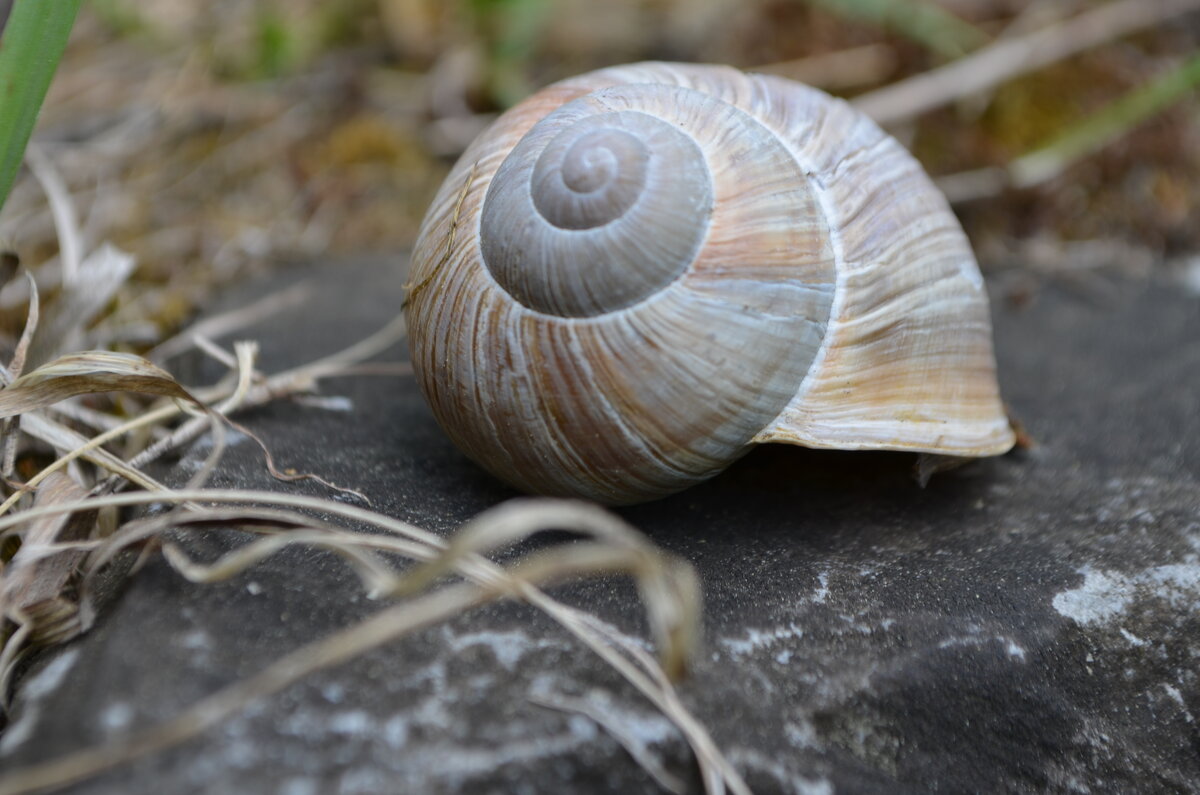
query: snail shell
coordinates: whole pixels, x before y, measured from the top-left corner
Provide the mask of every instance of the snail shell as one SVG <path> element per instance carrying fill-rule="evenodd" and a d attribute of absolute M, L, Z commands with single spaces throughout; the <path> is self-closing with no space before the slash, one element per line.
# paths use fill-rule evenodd
<path fill-rule="evenodd" d="M 1015 442 L 998 396 L 986 291 L 968 242 L 946 202 L 913 158 L 873 122 L 841 101 L 795 82 L 714 66 L 647 63 L 604 69 L 549 86 L 504 114 L 468 148 L 429 208 L 413 254 L 408 305 L 411 355 L 418 381 L 439 422 L 462 450 L 494 473 L 525 491 L 584 496 L 616 505 L 654 498 L 713 476 L 757 443 L 783 442 L 817 448 L 902 450 L 962 456 L 995 456 Z"/>

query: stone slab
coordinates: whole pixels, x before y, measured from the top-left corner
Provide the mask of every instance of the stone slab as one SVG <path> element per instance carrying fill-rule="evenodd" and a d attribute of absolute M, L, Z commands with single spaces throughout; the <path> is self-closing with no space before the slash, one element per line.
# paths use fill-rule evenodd
<path fill-rule="evenodd" d="M 693 561 L 702 576 L 706 602 L 704 650 L 682 694 L 757 793 L 979 791 L 1197 791 L 1200 773 L 1200 298 L 1165 284 L 1131 282 L 1106 301 L 1048 287 L 1019 309 L 994 300 L 998 357 L 1004 396 L 1038 442 L 1035 448 L 939 475 L 922 491 L 910 479 L 911 456 L 763 447 L 708 485 L 620 513 L 661 545 Z M 585 698 L 621 731 L 698 790 L 689 751 L 673 727 L 597 659 L 530 607 L 503 603 L 478 610 L 296 685 L 194 741 L 70 788 L 76 793 L 174 793 L 641 792 L 655 786 L 610 733 L 588 718 L 545 709 L 536 698 Z M 225 584 L 195 587 L 158 562 L 141 571 L 90 634 L 38 662 L 19 685 L 14 718 L 0 742 L 0 769 L 12 769 L 155 722 L 293 648 L 375 611 L 346 566 L 322 552 L 294 549 Z M 411 379 L 363 377 L 330 382 L 326 392 L 348 396 L 354 410 L 334 412 L 283 403 L 244 417 L 269 443 L 281 466 L 308 468 L 367 493 L 383 511 L 443 533 L 513 493 L 466 461 L 436 428 Z M 267 321 L 258 333 L 267 370 L 304 362 L 363 337 L 397 312 L 401 297 L 399 263 L 369 259 L 313 269 L 320 290 L 311 306 Z M 555 592 L 636 636 L 646 632 L 634 592 L 625 581 L 607 579 Z M 275 488 L 252 444 L 233 447 L 217 484 Z M 211 557 L 230 546 L 227 535 L 195 537 L 192 552 Z M 181 463 L 182 476 L 205 452 L 196 448 Z M 252 288 L 229 298 L 230 306 L 250 300 Z M 323 494 L 315 485 L 285 487 Z"/>

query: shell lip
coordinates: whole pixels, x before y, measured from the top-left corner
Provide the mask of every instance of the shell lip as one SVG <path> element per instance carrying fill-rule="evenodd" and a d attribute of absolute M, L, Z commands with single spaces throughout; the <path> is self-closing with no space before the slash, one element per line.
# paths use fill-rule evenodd
<path fill-rule="evenodd" d="M 753 438 L 755 444 L 778 443 L 795 445 L 814 449 L 895 451 L 977 458 L 996 456 L 1009 452 L 1016 445 L 1016 434 L 1005 418 L 1001 421 L 966 425 L 949 422 L 920 422 L 904 421 L 882 422 L 875 428 L 859 428 L 857 437 L 847 434 L 845 428 L 829 429 L 823 435 L 820 426 L 789 421 L 776 422 Z"/>

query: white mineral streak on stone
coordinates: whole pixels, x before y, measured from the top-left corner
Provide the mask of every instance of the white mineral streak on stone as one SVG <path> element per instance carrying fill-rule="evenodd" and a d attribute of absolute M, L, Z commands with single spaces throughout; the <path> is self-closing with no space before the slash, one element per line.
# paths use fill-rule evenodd
<path fill-rule="evenodd" d="M 1055 595 L 1052 604 L 1055 610 L 1082 625 L 1102 623 L 1122 613 L 1132 598 L 1127 578 L 1119 574 L 1110 575 L 1086 567 L 1079 572 L 1085 577 L 1084 583 L 1078 588 L 1066 590 Z"/>
<path fill-rule="evenodd" d="M 330 396 L 305 396 L 296 401 L 305 406 L 331 411 L 342 412 L 353 412 L 355 407 L 353 400 L 346 396 L 340 396 L 332 395 Z"/>
<path fill-rule="evenodd" d="M 791 745 L 797 749 L 808 748 L 821 748 L 815 728 L 807 719 L 798 722 L 790 721 L 784 724 L 784 734 Z"/>
<path fill-rule="evenodd" d="M 561 645 L 551 640 L 533 638 L 521 631 L 495 631 L 485 630 L 455 636 L 447 633 L 447 640 L 452 650 L 457 653 L 472 646 L 481 645 L 488 647 L 496 658 L 497 662 L 507 670 L 512 671 L 525 654 L 543 648 Z"/>
<path fill-rule="evenodd" d="M 278 731 L 283 734 L 313 740 L 320 739 L 324 740 L 337 733 L 332 724 L 333 718 L 327 713 L 319 709 L 308 708 L 302 705 L 290 712 L 277 723 Z"/>
<path fill-rule="evenodd" d="M 408 671 L 399 679 L 397 685 L 404 687 L 415 687 L 426 683 L 437 694 L 445 691 L 447 687 L 447 680 L 446 663 L 444 659 L 438 659 L 427 664 Z"/>
<path fill-rule="evenodd" d="M 649 713 L 643 713 L 631 710 L 624 710 L 610 705 L 605 711 L 613 725 L 620 727 L 626 738 L 631 739 L 644 747 L 662 744 L 680 736 L 678 729 L 671 721 L 663 716 Z"/>
<path fill-rule="evenodd" d="M 399 749 L 404 747 L 408 741 L 409 733 L 409 727 L 408 720 L 401 716 L 394 716 L 385 723 L 383 727 L 382 736 L 387 745 L 393 749 Z"/>
<path fill-rule="evenodd" d="M 791 621 L 788 625 L 765 630 L 753 628 L 748 629 L 744 638 L 729 638 L 721 639 L 720 643 L 727 648 L 734 657 L 741 657 L 751 654 L 759 649 L 768 648 L 780 642 L 794 639 L 799 640 L 804 636 L 804 630 Z"/>
<path fill-rule="evenodd" d="M 448 707 L 443 689 L 439 688 L 435 693 L 424 699 L 412 713 L 415 723 L 440 728 L 449 728 L 453 726 L 455 716 Z"/>
<path fill-rule="evenodd" d="M 202 629 L 195 629 L 182 636 L 180 640 L 181 644 L 186 648 L 194 650 L 198 650 L 211 648 L 211 641 L 206 632 Z"/>
<path fill-rule="evenodd" d="M 353 710 L 333 715 L 328 721 L 329 730 L 335 733 L 352 736 L 366 736 L 374 730 L 375 723 L 373 718 L 364 711 L 360 710 Z"/>
<path fill-rule="evenodd" d="M 829 594 L 828 581 L 829 583 L 829 572 L 826 570 L 818 574 L 818 578 L 819 586 L 814 591 L 811 598 L 811 602 L 815 604 L 821 604 L 825 602 Z"/>
<path fill-rule="evenodd" d="M 1119 628 L 1120 633 L 1131 645 L 1140 647 L 1146 645 L 1146 641 L 1145 641 L 1127 630 L 1123 628 Z"/>
<path fill-rule="evenodd" d="M 753 769 L 769 775 L 779 783 L 780 787 L 777 791 L 791 795 L 834 795 L 834 787 L 829 780 L 822 778 L 809 778 L 793 771 L 784 763 L 779 760 L 773 759 L 756 750 L 744 748 L 733 748 L 726 755 L 735 766 Z"/>
<path fill-rule="evenodd" d="M 132 720 L 134 712 L 131 706 L 124 702 L 116 702 L 104 709 L 100 714 L 100 724 L 106 731 L 111 732 L 119 731 L 128 727 Z"/>
<path fill-rule="evenodd" d="M 624 741 L 633 743 L 652 755 L 648 748 L 670 741 L 678 741 L 683 738 L 674 723 L 664 715 L 653 710 L 641 709 L 617 700 L 607 691 L 600 689 L 590 689 L 584 697 L 573 698 L 562 695 L 561 682 L 558 676 L 547 674 L 536 676 L 529 689 L 530 697 L 536 702 L 543 702 L 548 705 L 559 705 L 565 711 L 584 708 L 603 720 L 605 729 L 619 732 Z M 577 717 L 593 720 L 588 714 L 580 713 Z"/>
<path fill-rule="evenodd" d="M 213 645 L 210 635 L 202 629 L 197 628 L 186 633 L 179 637 L 178 643 L 191 654 L 193 664 L 207 664 Z"/>
<path fill-rule="evenodd" d="M 681 737 L 679 730 L 670 720 L 660 713 L 629 708 L 625 705 L 617 702 L 608 694 L 601 691 L 593 691 L 587 700 L 588 704 L 599 713 L 604 715 L 608 724 L 619 729 L 625 738 L 632 740 L 644 747 L 661 744 Z"/>
<path fill-rule="evenodd" d="M 1194 295 L 1200 296 L 1200 254 L 1189 259 L 1185 264 L 1183 271 L 1182 278 L 1183 284 L 1188 291 Z"/>
<path fill-rule="evenodd" d="M 369 795 L 391 791 L 394 777 L 386 771 L 374 766 L 355 766 L 340 776 L 336 790 L 341 795 Z"/>
<path fill-rule="evenodd" d="M 1085 578 L 1081 586 L 1058 593 L 1052 603 L 1055 610 L 1082 625 L 1088 626 L 1108 623 L 1124 615 L 1136 598 L 1163 600 L 1173 609 L 1192 610 L 1200 608 L 1200 562 L 1158 566 L 1146 569 L 1139 573 L 1127 575 L 1119 572 L 1098 570 L 1088 567 L 1078 570 Z"/>
<path fill-rule="evenodd" d="M 866 636 L 870 636 L 874 634 L 877 628 L 868 623 L 859 620 L 861 615 L 843 614 L 837 616 L 847 627 L 837 629 L 837 634 L 842 635 L 851 632 Z"/>
<path fill-rule="evenodd" d="M 302 738 L 305 747 L 323 746 L 323 754 L 302 756 L 289 765 L 292 770 L 311 775 L 319 773 L 321 765 L 331 760 L 359 760 L 339 778 L 332 790 L 341 793 L 455 791 L 466 781 L 480 781 L 503 766 L 527 767 L 537 759 L 567 756 L 597 739 L 601 732 L 591 720 L 578 714 L 567 717 L 565 729 L 552 736 L 536 733 L 521 736 L 478 740 L 483 744 L 425 739 L 440 736 L 440 732 L 420 732 L 431 716 L 441 720 L 445 715 L 430 716 L 429 703 L 448 697 L 444 694 L 431 697 L 426 703 L 401 715 L 375 716 L 363 709 L 347 710 L 331 714 L 322 710 L 299 706 L 276 724 L 282 734 Z M 227 783 L 230 767 L 244 767 L 287 752 L 293 741 L 278 746 L 241 742 L 249 758 L 237 759 L 228 746 L 200 753 L 189 761 L 186 780 L 207 783 L 212 791 L 235 791 L 220 788 Z M 651 744 L 673 735 L 674 727 L 664 718 L 652 715 L 648 721 L 639 717 L 622 719 L 622 728 L 639 741 Z M 324 792 L 317 780 L 301 775 L 285 781 L 278 791 L 292 795 Z"/>
<path fill-rule="evenodd" d="M 376 717 L 361 709 L 345 710 L 331 714 L 318 709 L 300 707 L 292 711 L 278 723 L 279 731 L 284 734 L 312 740 L 330 741 L 336 738 L 373 738 L 381 735 L 390 747 L 399 748 L 407 741 L 411 716 L 395 716 L 385 720 Z"/>
<path fill-rule="evenodd" d="M 79 655 L 79 649 L 71 649 L 60 655 L 39 672 L 24 683 L 21 689 L 22 698 L 20 716 L 17 721 L 9 725 L 0 739 L 0 756 L 8 755 L 31 737 L 41 712 L 40 701 L 55 691 L 66 679 L 67 675 L 75 663 Z"/>
<path fill-rule="evenodd" d="M 949 637 L 939 642 L 937 647 L 941 649 L 959 646 L 979 646 L 990 643 L 999 643 L 1009 657 L 1022 662 L 1026 660 L 1026 651 L 1013 639 L 1003 635 L 989 635 L 973 634 L 973 635 Z M 972 627 L 971 631 L 978 631 L 978 627 Z"/>
<path fill-rule="evenodd" d="M 1188 723 L 1194 723 L 1194 717 L 1188 708 L 1180 690 L 1169 683 L 1163 683 L 1163 687 L 1169 696 L 1179 704 Z"/>
<path fill-rule="evenodd" d="M 317 795 L 318 791 L 318 786 L 316 781 L 306 778 L 292 778 L 282 783 L 279 791 L 279 795 Z"/>
<path fill-rule="evenodd" d="M 590 719 L 576 715 L 568 718 L 565 731 L 552 736 L 538 735 L 485 746 L 469 746 L 446 742 L 423 744 L 397 761 L 396 772 L 402 774 L 402 780 L 397 780 L 394 775 L 389 783 L 391 789 L 382 791 L 415 792 L 414 787 L 439 782 L 434 791 L 452 790 L 461 782 L 492 774 L 503 766 L 510 765 L 526 768 L 532 760 L 569 754 L 597 738 L 600 731 Z"/>

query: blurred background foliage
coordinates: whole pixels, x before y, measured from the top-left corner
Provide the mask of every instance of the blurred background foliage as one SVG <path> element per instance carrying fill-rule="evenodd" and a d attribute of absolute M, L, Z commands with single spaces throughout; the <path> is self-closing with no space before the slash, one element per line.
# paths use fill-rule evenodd
<path fill-rule="evenodd" d="M 96 329 L 96 344 L 139 349 L 177 328 L 213 290 L 255 270 L 289 261 L 367 251 L 401 252 L 411 245 L 427 202 L 455 157 L 499 112 L 548 82 L 602 66 L 645 59 L 717 62 L 793 77 L 850 98 L 1107 5 L 1100 0 L 343 0 L 89 0 L 83 5 L 34 137 L 68 188 L 88 250 L 107 240 L 136 256 L 138 267 Z M 1200 247 L 1200 65 L 1200 13 L 1176 16 L 932 110 L 890 122 L 887 127 L 938 177 L 1009 170 L 1013 179 L 965 191 L 954 204 L 987 270 L 1008 277 L 1000 289 L 1025 296 L 1032 278 L 1073 278 L 1105 271 L 1140 277 L 1167 263 L 1194 262 Z M 34 272 L 45 296 L 55 293 L 58 241 L 42 187 L 24 171 L 0 216 L 0 247 L 14 251 Z M 18 336 L 28 289 L 17 279 L 0 288 L 0 345 Z M 1045 172 L 1025 188 L 1019 177 L 1038 167 Z"/>

